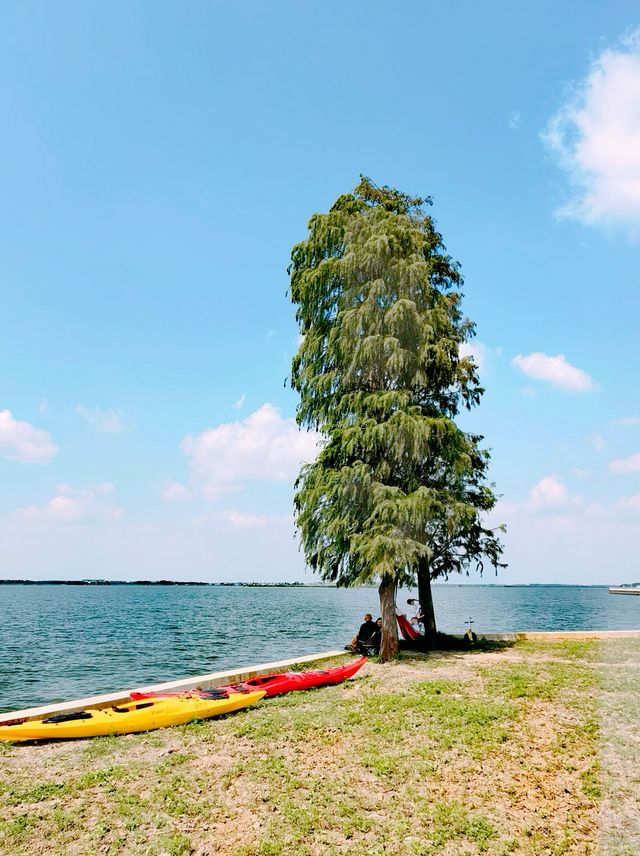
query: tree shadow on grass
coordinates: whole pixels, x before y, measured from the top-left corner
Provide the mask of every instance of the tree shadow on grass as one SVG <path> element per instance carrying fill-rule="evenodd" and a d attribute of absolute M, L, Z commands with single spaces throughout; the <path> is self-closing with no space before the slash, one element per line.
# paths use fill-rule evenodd
<path fill-rule="evenodd" d="M 401 652 L 414 653 L 448 652 L 475 653 L 499 652 L 513 647 L 515 643 L 511 641 L 501 641 L 479 638 L 473 641 L 466 635 L 459 636 L 439 632 L 428 638 L 420 638 L 413 641 L 400 640 L 399 647 Z"/>

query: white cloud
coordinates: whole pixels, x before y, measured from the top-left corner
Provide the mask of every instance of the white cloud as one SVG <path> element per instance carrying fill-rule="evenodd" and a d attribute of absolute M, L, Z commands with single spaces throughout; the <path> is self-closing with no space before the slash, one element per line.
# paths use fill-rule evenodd
<path fill-rule="evenodd" d="M 636 228 L 640 223 L 640 35 L 636 33 L 616 49 L 605 49 L 593 62 L 586 78 L 574 87 L 569 99 L 551 119 L 541 138 L 566 170 L 573 188 L 573 196 L 559 213 L 588 224 L 619 223 Z"/>
<path fill-rule="evenodd" d="M 298 473 L 301 463 L 313 460 L 317 453 L 318 434 L 300 430 L 293 419 L 283 418 L 277 408 L 267 402 L 243 420 L 219 425 L 196 435 L 187 435 L 180 445 L 190 461 L 194 482 L 203 492 L 206 497 L 212 499 L 226 492 L 240 490 L 243 484 L 252 481 L 293 481 Z"/>
<path fill-rule="evenodd" d="M 637 515 L 630 510 L 624 513 L 614 511 L 614 504 L 604 507 L 593 504 L 582 504 L 569 508 L 550 508 L 543 514 L 521 505 L 505 509 L 503 505 L 492 514 L 488 525 L 506 522 L 507 532 L 504 537 L 506 569 L 500 572 L 496 583 L 531 583 L 612 584 L 620 582 L 621 568 L 628 567 L 630 555 L 640 551 L 640 528 Z M 511 629 L 526 629 L 520 625 Z"/>
<path fill-rule="evenodd" d="M 198 525 L 209 523 L 226 523 L 235 529 L 261 529 L 267 526 L 281 525 L 284 524 L 293 531 L 293 516 L 290 514 L 253 514 L 242 511 L 235 511 L 231 509 L 224 511 L 215 511 L 210 514 L 206 514 L 199 518 L 194 522 Z"/>
<path fill-rule="evenodd" d="M 640 416 L 632 416 L 613 420 L 609 423 L 614 426 L 631 427 L 640 425 Z"/>
<path fill-rule="evenodd" d="M 108 495 L 113 494 L 116 490 L 115 486 L 110 482 L 107 482 L 91 486 L 91 490 L 97 494 L 104 495 Z"/>
<path fill-rule="evenodd" d="M 46 521 L 71 524 L 75 523 L 104 522 L 116 520 L 122 515 L 122 509 L 113 503 L 105 503 L 102 497 L 111 493 L 115 490 L 112 484 L 107 483 L 87 489 L 75 488 L 67 484 L 58 484 L 56 495 L 45 504 L 40 506 L 33 505 L 20 508 L 14 514 L 15 519 L 25 521 Z"/>
<path fill-rule="evenodd" d="M 636 513 L 640 513 L 640 493 L 632 496 L 623 497 L 617 501 L 613 509 L 617 511 Z"/>
<path fill-rule="evenodd" d="M 462 343 L 459 348 L 459 356 L 463 358 L 468 356 L 472 357 L 479 371 L 483 371 L 486 369 L 488 352 L 487 346 L 478 341 Z"/>
<path fill-rule="evenodd" d="M 593 449 L 598 452 L 602 451 L 606 446 L 606 440 L 602 436 L 602 435 L 596 432 L 590 436 L 589 441 Z"/>
<path fill-rule="evenodd" d="M 235 401 L 232 405 L 233 409 L 238 410 L 242 409 L 246 399 L 246 395 L 243 393 L 238 400 Z"/>
<path fill-rule="evenodd" d="M 521 114 L 519 110 L 514 110 L 509 114 L 508 121 L 508 125 L 511 130 L 515 130 L 519 127 L 521 118 Z"/>
<path fill-rule="evenodd" d="M 160 492 L 162 499 L 168 502 L 176 502 L 184 500 L 190 497 L 191 495 L 190 491 L 183 485 L 179 483 L 170 481 L 165 483 L 162 487 Z"/>
<path fill-rule="evenodd" d="M 92 427 L 97 431 L 103 433 L 116 433 L 124 430 L 126 426 L 125 415 L 121 409 L 101 409 L 97 407 L 89 408 L 81 404 L 77 404 L 74 409 L 76 413 L 81 417 Z"/>
<path fill-rule="evenodd" d="M 535 516 L 542 514 L 547 516 L 549 512 L 556 513 L 569 511 L 583 505 L 583 497 L 572 495 L 562 479 L 555 473 L 541 478 L 530 490 L 526 501 L 510 501 L 502 499 L 497 503 L 492 513 L 491 517 L 496 520 L 502 515 L 510 516 L 514 515 Z"/>
<path fill-rule="evenodd" d="M 261 515 L 240 512 L 232 510 L 220 512 L 220 518 L 229 523 L 234 527 L 243 529 L 250 528 L 261 527 L 266 526 L 269 521 L 269 516 L 260 514 Z"/>
<path fill-rule="evenodd" d="M 38 412 L 42 415 L 49 415 L 48 402 L 46 398 L 41 398 L 38 404 Z"/>
<path fill-rule="evenodd" d="M 610 462 L 609 469 L 612 473 L 619 474 L 626 474 L 640 471 L 640 452 L 637 452 L 624 459 L 616 459 Z"/>
<path fill-rule="evenodd" d="M 585 479 L 589 478 L 593 473 L 589 470 L 577 467 L 573 467 L 571 470 L 572 474 L 577 478 L 581 479 Z"/>
<path fill-rule="evenodd" d="M 6 458 L 13 461 L 32 463 L 47 463 L 57 454 L 58 448 L 53 442 L 49 433 L 35 427 L 26 421 L 16 420 L 9 409 L 0 410 L 0 453 Z"/>
<path fill-rule="evenodd" d="M 581 502 L 581 498 L 571 496 L 567 487 L 557 475 L 553 474 L 541 479 L 531 490 L 529 496 L 529 501 L 530 507 L 534 510 L 538 510 L 550 508 L 564 508 L 577 505 Z"/>
<path fill-rule="evenodd" d="M 525 356 L 519 355 L 513 358 L 512 364 L 526 375 L 534 379 L 545 381 L 560 389 L 573 392 L 585 392 L 594 390 L 596 386 L 592 378 L 585 372 L 571 365 L 562 354 L 555 356 L 549 356 L 541 352 L 535 352 Z"/>

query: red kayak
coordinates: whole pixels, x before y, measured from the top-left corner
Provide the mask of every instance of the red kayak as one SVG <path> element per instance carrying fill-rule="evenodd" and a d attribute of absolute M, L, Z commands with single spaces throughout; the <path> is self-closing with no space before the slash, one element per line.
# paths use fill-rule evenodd
<path fill-rule="evenodd" d="M 362 658 L 344 666 L 338 666 L 326 669 L 298 672 L 287 672 L 258 676 L 241 683 L 199 690 L 198 689 L 176 692 L 135 691 L 130 694 L 133 699 L 139 699 L 161 697 L 175 697 L 225 698 L 230 693 L 239 693 L 253 692 L 257 690 L 265 690 L 268 697 L 282 694 L 292 691 L 304 690 L 319 687 L 338 684 L 352 677 L 366 663 L 367 657 Z"/>

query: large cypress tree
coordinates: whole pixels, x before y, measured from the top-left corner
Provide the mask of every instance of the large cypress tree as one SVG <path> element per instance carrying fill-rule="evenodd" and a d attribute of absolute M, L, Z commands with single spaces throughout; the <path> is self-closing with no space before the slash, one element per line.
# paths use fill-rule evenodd
<path fill-rule="evenodd" d="M 397 656 L 395 597 L 397 585 L 417 583 L 429 630 L 435 631 L 430 583 L 433 578 L 466 569 L 486 555 L 496 566 L 502 549 L 494 532 L 484 527 L 481 517 L 497 500 L 485 480 L 489 454 L 480 448 L 481 437 L 463 432 L 454 421 L 461 407 L 471 408 L 479 402 L 482 393 L 473 359 L 460 356 L 460 346 L 474 335 L 474 325 L 461 314 L 460 268 L 448 255 L 427 209 L 431 199 L 415 198 L 363 178 L 352 193 L 339 197 L 328 213 L 311 217 L 308 237 L 292 249 L 291 293 L 302 338 L 292 365 L 292 386 L 299 392 L 298 423 L 319 430 L 326 440 L 315 462 L 303 468 L 295 486 L 296 520 L 307 561 L 321 576 L 342 586 L 378 582 L 383 623 L 382 660 Z"/>

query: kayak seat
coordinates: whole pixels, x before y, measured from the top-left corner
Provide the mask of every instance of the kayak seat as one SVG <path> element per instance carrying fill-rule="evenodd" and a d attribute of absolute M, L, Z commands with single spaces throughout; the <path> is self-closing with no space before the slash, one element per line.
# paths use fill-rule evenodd
<path fill-rule="evenodd" d="M 59 715 L 54 715 L 41 721 L 45 724 L 65 722 L 92 718 L 92 714 L 87 711 L 78 711 L 78 712 L 58 714 Z"/>

